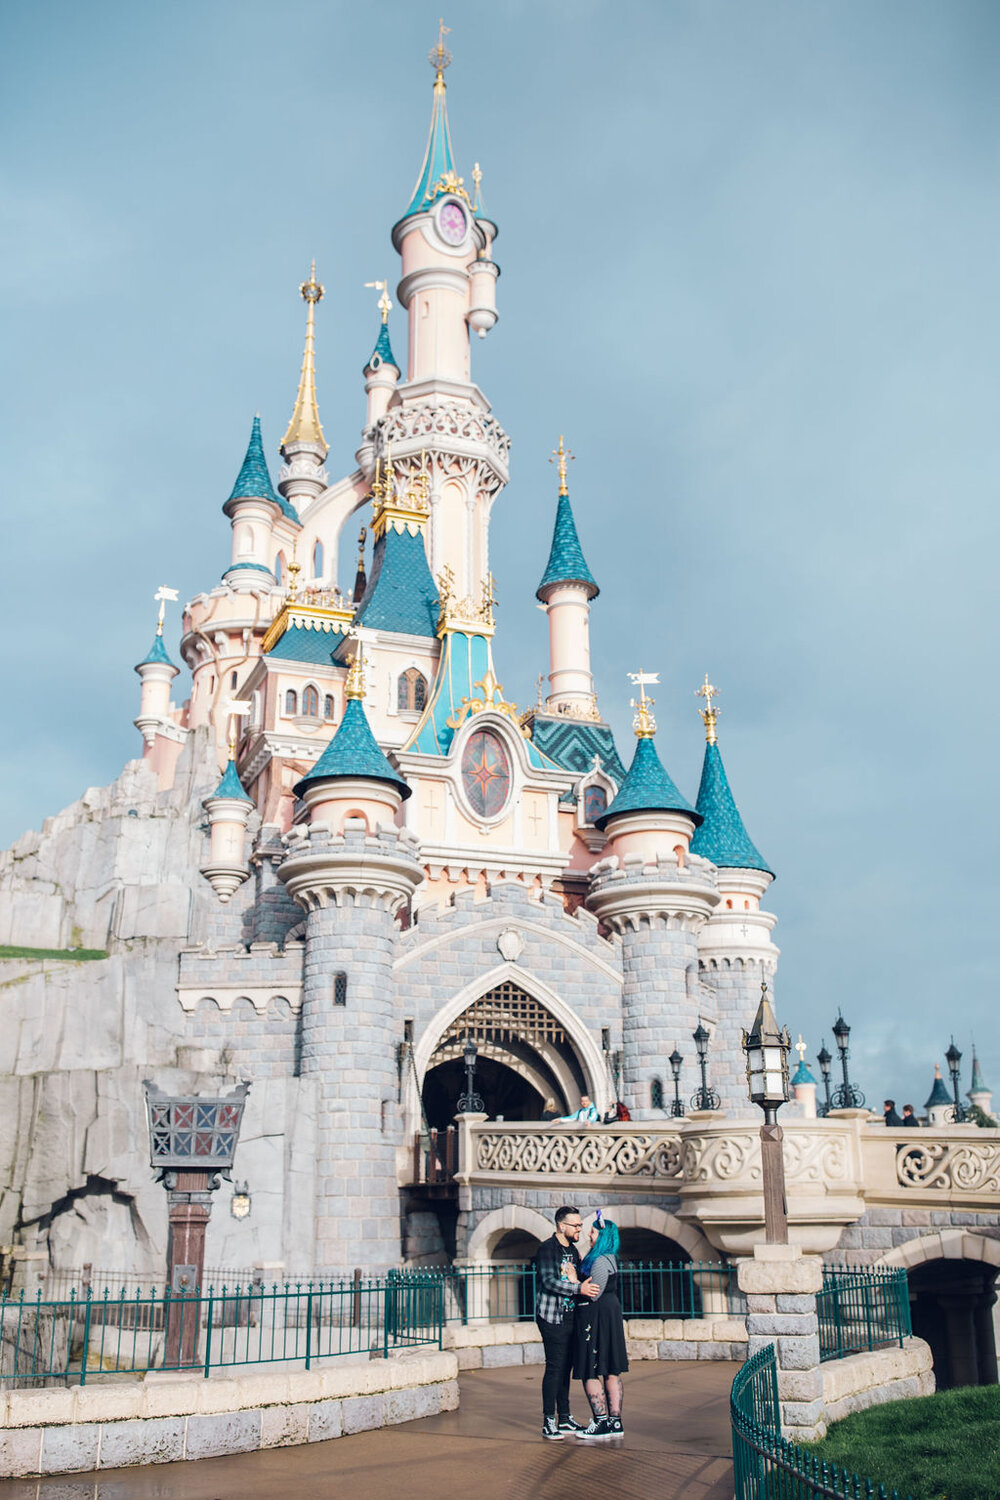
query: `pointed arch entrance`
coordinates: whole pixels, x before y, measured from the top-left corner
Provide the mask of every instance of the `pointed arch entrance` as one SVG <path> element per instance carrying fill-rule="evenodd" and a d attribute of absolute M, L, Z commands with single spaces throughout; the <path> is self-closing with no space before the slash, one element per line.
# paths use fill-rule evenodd
<path fill-rule="evenodd" d="M 580 1096 L 586 1092 L 601 1106 L 597 1083 L 602 1071 L 601 1053 L 576 1016 L 554 995 L 509 964 L 485 978 L 473 992 L 465 991 L 440 1013 L 421 1039 L 416 1059 L 424 1112 L 430 1126 L 440 1128 L 450 1123 L 466 1083 L 462 1051 L 467 1040 L 474 1041 L 478 1050 L 476 1084 L 488 1115 L 515 1121 L 540 1120 L 547 1105 L 561 1115 L 578 1107 Z"/>

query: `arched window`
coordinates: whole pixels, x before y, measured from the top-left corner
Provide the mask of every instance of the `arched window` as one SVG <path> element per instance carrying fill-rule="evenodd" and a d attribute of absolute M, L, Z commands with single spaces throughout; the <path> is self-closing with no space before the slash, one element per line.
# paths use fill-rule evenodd
<path fill-rule="evenodd" d="M 274 573 L 276 581 L 280 586 L 283 582 L 284 574 L 286 565 L 283 552 L 279 552 L 275 560 L 274 567 Z"/>
<path fill-rule="evenodd" d="M 290 689 L 286 691 L 285 700 L 285 714 L 289 716 L 293 716 L 297 714 L 298 708 L 297 694 L 294 690 Z"/>
<path fill-rule="evenodd" d="M 427 686 L 426 678 L 415 668 L 411 668 L 400 674 L 397 685 L 397 708 L 398 712 L 422 711 L 426 704 Z"/>
<path fill-rule="evenodd" d="M 326 695 L 324 698 L 324 704 L 323 717 L 327 720 L 332 720 L 335 716 L 335 703 L 332 695 Z"/>
<path fill-rule="evenodd" d="M 663 1087 L 662 1080 L 658 1078 L 653 1078 L 650 1083 L 650 1106 L 654 1109 L 663 1109 Z"/>
<path fill-rule="evenodd" d="M 319 717 L 319 695 L 316 687 L 310 684 L 303 690 L 302 699 L 302 714 L 307 717 Z"/>
<path fill-rule="evenodd" d="M 314 578 L 321 578 L 323 574 L 324 562 L 324 551 L 322 543 L 317 539 L 313 548 L 312 571 Z"/>
<path fill-rule="evenodd" d="M 238 677 L 238 673 L 234 670 L 231 674 L 230 683 L 230 688 L 235 691 L 237 687 Z"/>
<path fill-rule="evenodd" d="M 595 783 L 586 787 L 584 793 L 584 818 L 586 823 L 591 824 L 607 810 L 607 793 L 603 787 Z"/>

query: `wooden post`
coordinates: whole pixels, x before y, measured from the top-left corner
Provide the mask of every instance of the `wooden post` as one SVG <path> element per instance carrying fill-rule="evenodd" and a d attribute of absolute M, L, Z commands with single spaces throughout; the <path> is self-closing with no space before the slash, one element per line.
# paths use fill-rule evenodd
<path fill-rule="evenodd" d="M 211 1181 L 217 1174 L 203 1170 L 185 1170 L 170 1173 L 166 1180 L 168 1195 L 168 1229 L 167 1272 L 170 1297 L 165 1343 L 165 1368 L 183 1368 L 196 1363 L 201 1302 L 194 1294 L 200 1291 L 204 1272 L 205 1237 L 211 1210 Z"/>
<path fill-rule="evenodd" d="M 787 1206 L 783 1158 L 782 1129 L 778 1123 L 765 1121 L 760 1130 L 765 1232 L 765 1242 L 769 1244 L 788 1244 Z"/>

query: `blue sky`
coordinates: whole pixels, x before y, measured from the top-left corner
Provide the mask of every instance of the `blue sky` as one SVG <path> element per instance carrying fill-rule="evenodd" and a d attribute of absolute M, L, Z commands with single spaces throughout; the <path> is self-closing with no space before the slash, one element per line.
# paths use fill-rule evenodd
<path fill-rule="evenodd" d="M 474 352 L 474 373 L 513 439 L 512 482 L 494 510 L 493 559 L 502 601 L 496 667 L 509 695 L 525 704 L 545 661 L 545 624 L 532 596 L 546 559 L 555 496 L 548 455 L 561 430 L 575 453 L 571 491 L 585 553 L 601 585 L 591 630 L 601 702 L 629 756 L 628 669 L 660 670 L 658 748 L 675 779 L 693 797 L 704 743 L 693 691 L 707 671 L 721 688 L 720 746 L 750 833 L 777 872 L 778 1012 L 816 1050 L 842 1004 L 863 1088 L 922 1103 L 951 1032 L 968 1056 L 974 1034 L 988 1079 L 1000 1087 L 994 955 L 997 829 L 996 591 L 1000 313 L 997 291 L 1000 8 L 966 0 L 659 0 L 461 3 L 450 5 L 449 110 L 460 171 L 481 160 L 487 204 L 500 226 L 499 327 Z M 302 0 L 173 0 L 167 5 L 10 0 L 0 17 L 2 415 L 8 567 L 2 669 L 9 712 L 0 779 L 0 839 L 6 842 L 114 774 L 137 749 L 135 663 L 149 645 L 159 582 L 189 595 L 215 582 L 229 558 L 225 500 L 258 407 L 271 462 L 294 397 L 303 333 L 297 287 L 313 254 L 328 291 L 318 319 L 318 388 L 333 475 L 351 469 L 364 405 L 360 372 L 378 327 L 367 280 L 398 272 L 388 230 L 405 206 L 425 144 L 437 13 L 407 0 L 362 7 Z"/>

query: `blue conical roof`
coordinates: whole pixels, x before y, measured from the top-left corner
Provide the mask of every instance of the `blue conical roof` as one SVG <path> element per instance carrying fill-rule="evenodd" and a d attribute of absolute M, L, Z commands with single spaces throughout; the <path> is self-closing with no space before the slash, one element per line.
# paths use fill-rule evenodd
<path fill-rule="evenodd" d="M 168 665 L 179 671 L 171 661 L 165 648 L 162 636 L 158 631 L 154 637 L 152 645 L 144 658 L 134 669 L 138 672 L 142 666 L 155 663 Z"/>
<path fill-rule="evenodd" d="M 987 1092 L 986 1087 L 984 1082 L 978 1057 L 974 1047 L 973 1050 L 970 1092 Z"/>
<path fill-rule="evenodd" d="M 244 460 L 229 498 L 230 501 L 242 498 L 262 498 L 281 505 L 281 501 L 273 488 L 262 444 L 260 419 L 258 414 L 253 420 L 251 434 Z"/>
<path fill-rule="evenodd" d="M 304 787 L 321 780 L 343 778 L 363 778 L 388 782 L 398 788 L 404 800 L 411 795 L 411 790 L 406 782 L 390 764 L 376 742 L 360 699 L 349 697 L 340 726 L 314 767 L 294 788 L 295 794 L 301 797 Z"/>
<path fill-rule="evenodd" d="M 448 190 L 441 183 L 455 180 L 455 169 L 447 113 L 445 83 L 440 75 L 435 84 L 430 130 L 423 163 L 409 204 L 403 217 L 407 217 L 430 207 L 439 195 Z"/>
<path fill-rule="evenodd" d="M 252 802 L 242 785 L 235 766 L 234 760 L 230 758 L 218 786 L 211 795 L 216 798 L 225 798 L 247 802 Z"/>
<path fill-rule="evenodd" d="M 925 1108 L 940 1105 L 952 1105 L 953 1101 L 947 1090 L 940 1073 L 940 1069 L 936 1066 L 934 1084 L 931 1094 L 925 1103 Z"/>
<path fill-rule="evenodd" d="M 389 364 L 401 373 L 401 368 L 392 351 L 387 323 L 383 322 L 372 354 L 365 368 L 377 369 L 383 364 Z"/>
<path fill-rule="evenodd" d="M 638 739 L 632 763 L 616 796 L 604 814 L 595 820 L 595 826 L 603 831 L 610 819 L 627 812 L 642 811 L 679 812 L 689 815 L 697 826 L 701 821 L 701 816 L 686 800 L 664 768 L 656 751 L 652 737 L 644 735 Z"/>
<path fill-rule="evenodd" d="M 708 743 L 706 749 L 696 807 L 704 820 L 692 839 L 691 851 L 722 867 L 754 869 L 773 874 L 748 836 L 733 797 L 717 743 Z"/>
<path fill-rule="evenodd" d="M 535 595 L 542 600 L 545 588 L 558 583 L 575 582 L 587 585 L 590 598 L 597 597 L 599 589 L 583 555 L 568 494 L 560 494 L 558 502 L 550 554 L 545 572 Z"/>
<path fill-rule="evenodd" d="M 816 1084 L 816 1080 L 809 1069 L 803 1057 L 791 1079 L 791 1085 L 810 1084 Z"/>
<path fill-rule="evenodd" d="M 438 598 L 440 591 L 430 572 L 423 535 L 405 530 L 399 533 L 390 525 L 375 543 L 371 569 L 365 592 L 358 606 L 353 624 L 375 629 L 435 638 L 438 622 Z"/>

